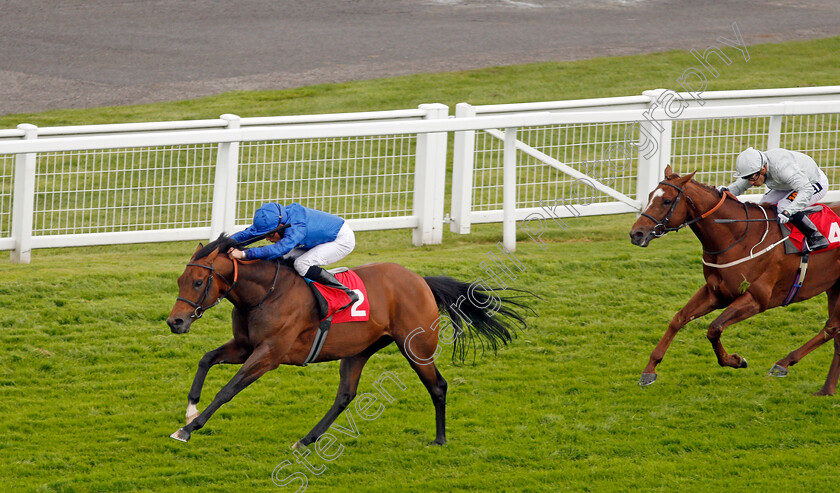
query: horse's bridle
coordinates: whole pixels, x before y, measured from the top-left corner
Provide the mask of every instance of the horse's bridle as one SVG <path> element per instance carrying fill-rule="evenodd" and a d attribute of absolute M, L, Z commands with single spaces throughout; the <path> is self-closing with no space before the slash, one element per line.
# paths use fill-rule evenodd
<path fill-rule="evenodd" d="M 722 194 L 721 199 L 712 209 L 676 227 L 667 227 L 667 224 L 684 194 L 684 187 L 679 187 L 663 180 L 658 183 L 661 185 L 666 185 L 674 188 L 679 191 L 677 197 L 674 201 L 663 219 L 659 220 L 644 212 L 640 214 L 655 223 L 653 230 L 653 236 L 658 238 L 670 232 L 677 231 L 694 223 L 706 218 L 720 208 L 726 199 L 727 195 L 734 197 L 727 191 Z M 687 195 L 684 197 L 696 211 L 696 207 Z"/>
<path fill-rule="evenodd" d="M 234 278 L 233 282 L 227 281 L 222 275 L 215 271 L 215 266 L 212 262 L 209 266 L 196 263 L 188 263 L 187 266 L 198 267 L 208 269 L 210 273 L 205 284 L 205 289 L 200 299 L 196 303 L 182 297 L 177 297 L 177 301 L 182 301 L 194 308 L 194 313 L 189 316 L 193 319 L 200 319 L 205 311 L 219 304 L 234 288 L 238 279 L 238 265 L 237 260 L 232 258 L 234 266 Z M 207 298 L 212 287 L 215 276 L 217 276 L 230 287 L 222 294 L 218 298 L 213 304 L 205 307 L 203 305 Z"/>
<path fill-rule="evenodd" d="M 187 266 L 200 267 L 210 271 L 207 281 L 205 285 L 205 289 L 200 299 L 196 302 L 178 296 L 176 300 L 183 301 L 195 309 L 194 313 L 189 316 L 193 319 L 198 319 L 202 317 L 204 312 L 220 303 L 234 288 L 238 282 L 239 268 L 239 262 L 250 263 L 255 261 L 240 261 L 231 257 L 234 267 L 234 277 L 233 282 L 228 281 L 225 277 L 215 271 L 215 265 L 211 263 L 209 266 L 195 263 L 188 263 Z M 202 306 L 208 297 L 213 282 L 214 276 L 217 276 L 230 287 L 212 304 L 206 307 Z M 275 262 L 275 272 L 272 284 L 266 294 L 261 301 L 254 306 L 259 306 L 269 298 L 276 288 L 280 270 L 280 261 Z"/>

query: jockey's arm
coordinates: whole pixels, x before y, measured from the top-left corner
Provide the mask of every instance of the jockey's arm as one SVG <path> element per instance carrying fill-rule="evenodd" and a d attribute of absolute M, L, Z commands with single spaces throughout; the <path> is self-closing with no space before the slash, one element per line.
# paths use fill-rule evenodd
<path fill-rule="evenodd" d="M 745 192 L 751 186 L 749 181 L 744 178 L 739 178 L 727 187 L 727 190 L 731 192 L 733 195 L 738 196 Z"/>

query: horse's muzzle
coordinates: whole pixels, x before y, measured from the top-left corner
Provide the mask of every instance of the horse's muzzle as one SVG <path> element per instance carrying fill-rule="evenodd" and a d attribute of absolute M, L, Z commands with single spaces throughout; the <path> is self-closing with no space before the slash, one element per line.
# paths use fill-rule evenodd
<path fill-rule="evenodd" d="M 181 318 L 170 317 L 167 319 L 167 323 L 173 333 L 178 334 L 183 334 L 189 332 L 191 321 L 189 318 L 185 319 Z"/>
<path fill-rule="evenodd" d="M 641 229 L 632 229 L 629 234 L 632 244 L 642 247 L 647 247 L 654 235 L 652 231 L 645 231 Z"/>

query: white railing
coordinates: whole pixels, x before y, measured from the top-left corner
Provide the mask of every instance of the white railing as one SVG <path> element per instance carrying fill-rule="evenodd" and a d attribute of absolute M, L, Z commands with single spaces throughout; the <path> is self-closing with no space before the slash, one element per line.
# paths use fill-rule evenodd
<path fill-rule="evenodd" d="M 833 186 L 826 200 L 840 200 L 840 87 L 818 88 L 723 92 L 695 94 L 658 90 L 631 97 L 514 105 L 473 106 L 461 103 L 451 119 L 444 104 L 421 105 L 418 109 L 367 113 L 260 118 L 240 118 L 229 114 L 213 120 L 42 128 L 24 124 L 0 134 L 0 249 L 12 250 L 12 260 L 27 263 L 32 248 L 180 240 L 203 240 L 247 226 L 254 210 L 264 201 L 295 202 L 344 216 L 356 230 L 411 228 L 415 245 L 442 242 L 448 132 L 455 136 L 451 200 L 451 230 L 467 234 L 472 223 L 504 222 L 504 246 L 515 249 L 516 222 L 638 211 L 670 162 L 680 174 L 698 169 L 697 179 L 715 185 L 729 183 L 735 155 L 748 146 L 767 148 L 781 146 L 810 153 L 827 173 Z M 761 196 L 759 189 L 747 199 Z"/>
<path fill-rule="evenodd" d="M 443 190 L 438 184 L 446 170 L 435 171 L 435 166 L 445 165 L 445 135 L 390 133 L 390 124 L 447 118 L 449 109 L 443 105 L 421 105 L 418 109 L 365 113 L 259 118 L 240 118 L 230 114 L 214 120 L 42 128 L 24 124 L 14 130 L 0 131 L 0 177 L 4 184 L 0 198 L 0 249 L 11 249 L 13 261 L 28 262 L 32 248 L 205 239 L 246 226 L 254 210 L 265 201 L 297 202 L 344 216 L 356 230 L 400 228 L 414 228 L 414 243 L 441 243 L 443 214 Z M 375 131 L 362 133 L 351 131 L 362 123 Z"/>
<path fill-rule="evenodd" d="M 504 222 L 504 244 L 509 250 L 515 248 L 516 222 L 553 220 L 559 222 L 571 216 L 637 212 L 662 177 L 668 163 L 680 174 L 697 170 L 697 180 L 714 185 L 730 184 L 736 155 L 749 145 L 761 149 L 781 147 L 809 153 L 827 173 L 833 186 L 825 201 L 840 200 L 840 86 L 813 88 L 710 92 L 699 95 L 662 90 L 646 91 L 640 96 L 588 100 L 478 106 L 461 103 L 456 108 L 456 119 L 494 118 L 502 115 L 551 114 L 556 123 L 504 130 L 494 127 L 455 133 L 450 229 L 459 234 L 469 233 L 471 223 Z M 756 201 L 764 192 L 756 188 L 743 198 Z"/>

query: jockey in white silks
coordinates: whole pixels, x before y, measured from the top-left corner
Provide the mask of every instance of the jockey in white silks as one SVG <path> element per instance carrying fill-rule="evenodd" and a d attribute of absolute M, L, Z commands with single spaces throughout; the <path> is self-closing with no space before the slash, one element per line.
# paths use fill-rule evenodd
<path fill-rule="evenodd" d="M 761 199 L 761 203 L 776 205 L 779 223 L 784 224 L 790 221 L 806 238 L 807 247 L 812 251 L 821 249 L 829 246 L 829 242 L 818 230 L 803 210 L 821 200 L 827 193 L 829 184 L 827 177 L 812 158 L 802 153 L 779 148 L 763 152 L 750 147 L 739 154 L 736 160 L 736 181 L 726 187 L 720 187 L 721 191 L 729 191 L 736 196 L 741 194 L 751 187 L 765 184 L 769 190 Z"/>

